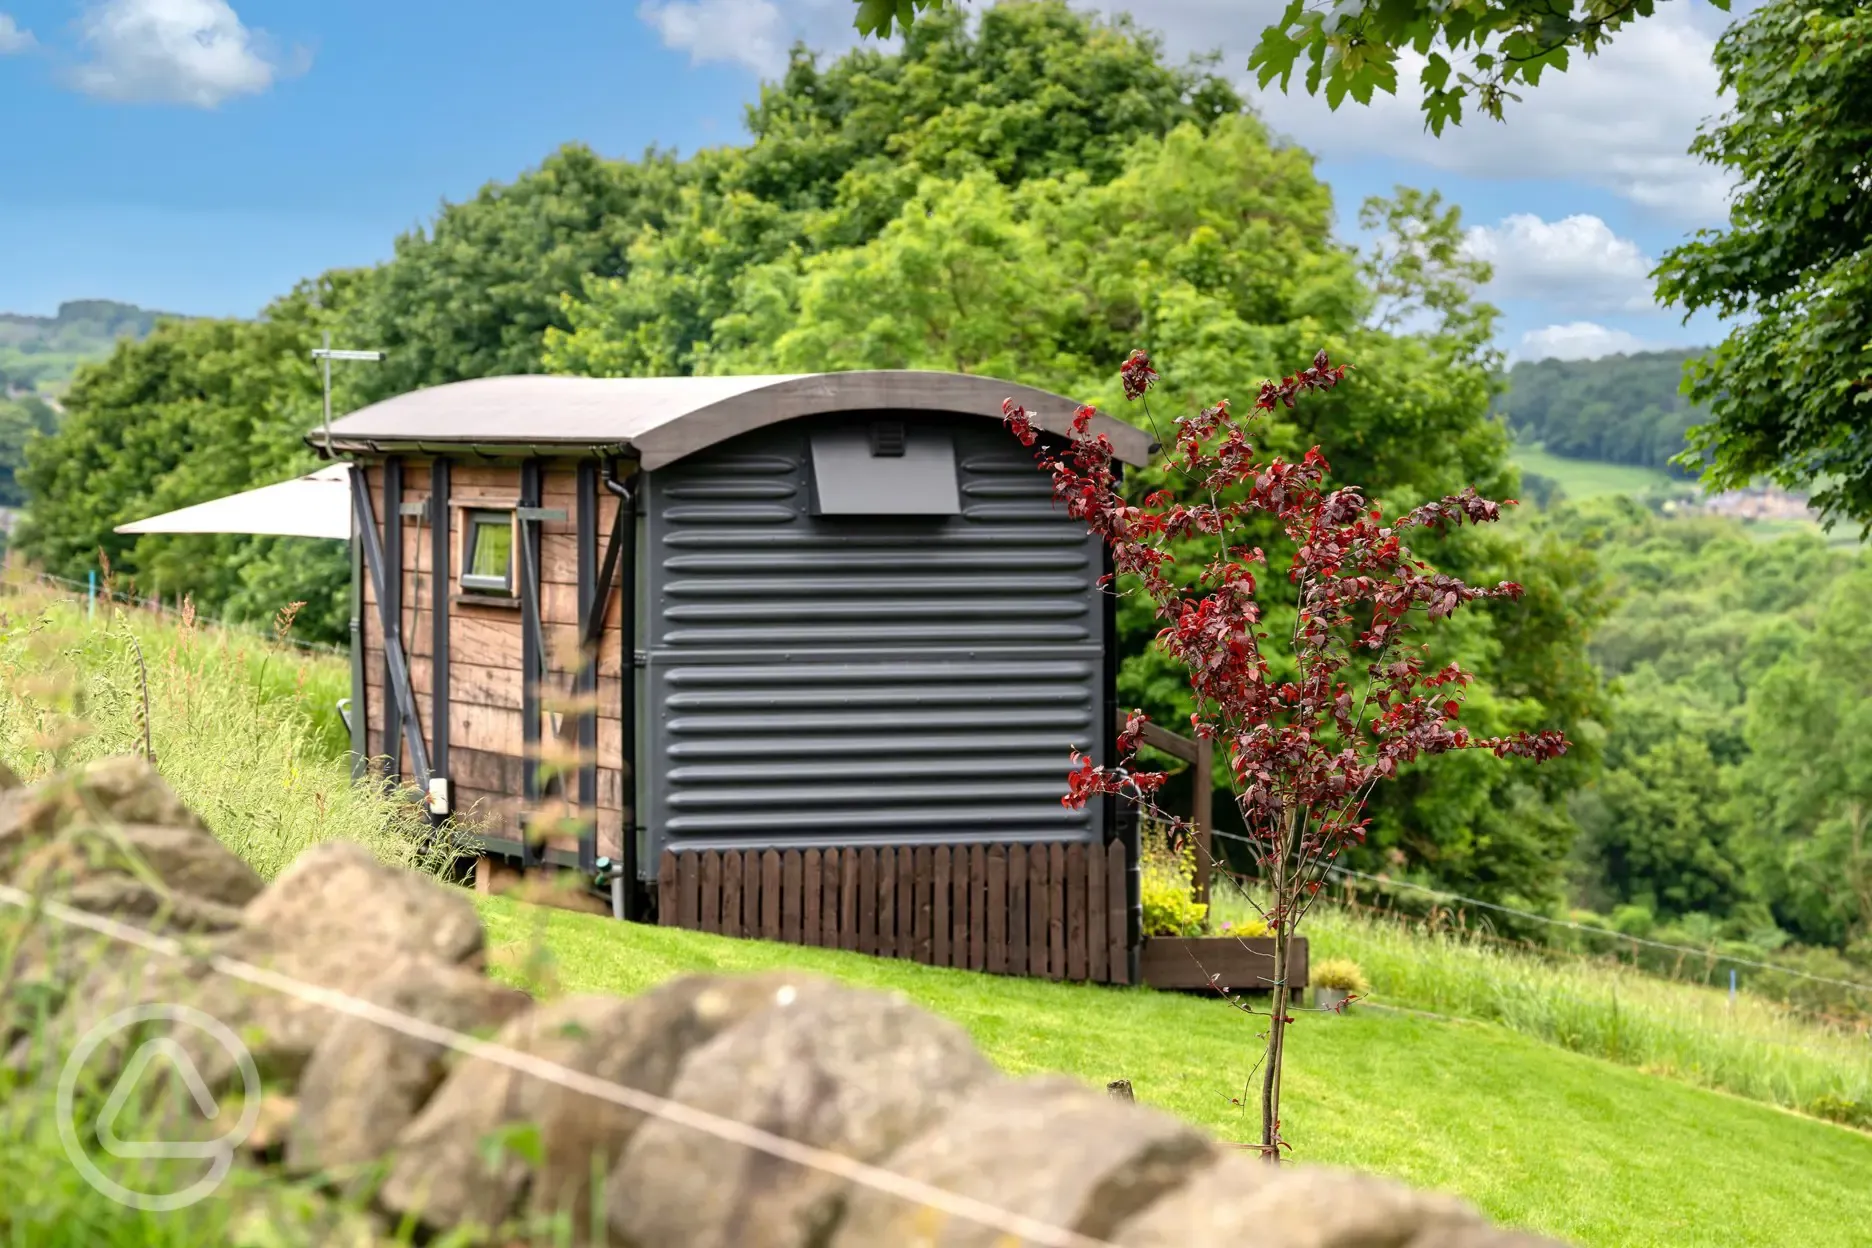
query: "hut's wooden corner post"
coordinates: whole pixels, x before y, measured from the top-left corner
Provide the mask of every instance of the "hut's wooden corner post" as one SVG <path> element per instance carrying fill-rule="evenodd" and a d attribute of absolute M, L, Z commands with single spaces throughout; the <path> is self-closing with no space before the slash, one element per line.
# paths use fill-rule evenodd
<path fill-rule="evenodd" d="M 454 793 L 448 780 L 450 764 L 449 703 L 451 672 L 450 641 L 450 611 L 453 511 L 450 503 L 451 481 L 450 461 L 438 455 L 431 465 L 430 513 L 432 550 L 431 722 L 430 727 L 432 779 L 440 777 L 444 809 L 437 814 L 443 818 L 453 814 Z"/>
<path fill-rule="evenodd" d="M 577 617 L 582 624 L 574 702 L 577 707 L 578 801 L 582 821 L 578 850 L 580 872 L 589 874 L 597 868 L 597 775 L 596 764 L 597 734 L 596 701 L 598 656 L 596 652 L 600 635 L 590 625 L 598 610 L 598 465 L 588 459 L 577 464 L 577 519 L 576 523 Z"/>
<path fill-rule="evenodd" d="M 541 732 L 541 694 L 546 660 L 542 637 L 539 565 L 539 527 L 536 522 L 541 506 L 541 465 L 537 459 L 527 459 L 520 465 L 520 502 L 516 512 L 520 602 L 522 619 L 522 679 L 523 801 L 527 811 L 535 811 L 542 795 L 540 780 Z M 517 830 L 523 870 L 540 864 L 524 814 Z"/>

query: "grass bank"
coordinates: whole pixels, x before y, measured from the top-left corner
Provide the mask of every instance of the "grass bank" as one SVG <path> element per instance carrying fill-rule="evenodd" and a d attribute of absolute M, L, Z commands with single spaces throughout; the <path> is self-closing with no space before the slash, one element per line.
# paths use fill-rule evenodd
<path fill-rule="evenodd" d="M 1286 1130 L 1305 1160 L 1355 1167 L 1465 1196 L 1498 1220 L 1593 1246 L 1857 1245 L 1872 1217 L 1872 1136 L 1562 1049 L 1496 1025 L 1355 1011 L 1345 1017 L 1301 1016 L 1285 1080 Z M 565 990 L 629 994 L 683 972 L 745 972 L 787 965 L 811 969 L 855 984 L 896 991 L 966 1027 L 988 1055 L 1009 1072 L 1063 1071 L 1094 1082 L 1130 1077 L 1142 1099 L 1198 1123 L 1227 1141 L 1253 1138 L 1254 1119 L 1236 1103 L 1258 1039 L 1253 1021 L 1214 999 L 997 977 L 856 955 L 632 925 L 491 898 L 481 908 L 505 975 L 521 982 L 550 982 Z"/>
<path fill-rule="evenodd" d="M 1684 488 L 1686 482 L 1651 467 L 1566 458 L 1532 446 L 1516 444 L 1510 457 L 1522 471 L 1545 477 L 1557 483 L 1569 501 L 1579 502 L 1595 498 L 1622 495 L 1637 497 Z"/>
<path fill-rule="evenodd" d="M 269 879 L 312 844 L 338 839 L 364 843 L 384 860 L 422 869 L 438 864 L 419 853 L 414 833 L 426 826 L 406 801 L 351 783 L 345 730 L 336 707 L 349 691 L 348 665 L 339 657 L 291 649 L 263 636 L 186 625 L 133 609 L 101 610 L 90 620 L 83 603 L 13 584 L 0 598 L 0 760 L 27 780 L 98 757 L 143 751 L 146 738 L 162 774 L 220 838 Z"/>

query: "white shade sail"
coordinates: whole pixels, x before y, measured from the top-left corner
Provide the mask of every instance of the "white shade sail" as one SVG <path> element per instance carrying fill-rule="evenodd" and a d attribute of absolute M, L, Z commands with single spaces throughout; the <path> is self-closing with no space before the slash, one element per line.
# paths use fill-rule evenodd
<path fill-rule="evenodd" d="M 126 534 L 165 533 L 215 533 L 309 537 L 348 541 L 351 535 L 351 494 L 349 465 L 338 464 L 296 479 L 210 501 L 116 527 L 115 532 Z"/>

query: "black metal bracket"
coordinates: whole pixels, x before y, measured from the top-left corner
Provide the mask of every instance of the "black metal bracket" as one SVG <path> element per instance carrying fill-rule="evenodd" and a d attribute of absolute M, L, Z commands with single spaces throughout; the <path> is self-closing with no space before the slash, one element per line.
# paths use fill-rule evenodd
<path fill-rule="evenodd" d="M 400 623 L 388 612 L 386 600 L 387 584 L 384 565 L 384 553 L 367 482 L 360 467 L 353 465 L 351 494 L 366 566 L 371 579 L 378 612 L 392 694 L 397 701 L 404 741 L 417 774 L 418 785 L 426 791 L 432 774 L 426 748 L 417 719 L 409 668 L 400 637 Z"/>

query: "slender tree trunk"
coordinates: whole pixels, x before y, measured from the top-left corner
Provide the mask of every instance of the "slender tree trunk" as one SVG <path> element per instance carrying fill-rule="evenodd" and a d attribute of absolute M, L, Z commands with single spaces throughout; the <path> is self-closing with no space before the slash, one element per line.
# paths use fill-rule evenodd
<path fill-rule="evenodd" d="M 1288 929 L 1284 920 L 1275 931 L 1274 983 L 1271 1002 L 1271 1012 L 1263 1085 L 1262 1110 L 1262 1146 L 1265 1159 L 1272 1164 L 1279 1164 L 1279 1116 L 1288 994 L 1285 979 L 1288 962 Z"/>
<path fill-rule="evenodd" d="M 1288 1004 L 1287 975 L 1291 917 L 1290 848 L 1294 831 L 1294 818 L 1290 815 L 1286 820 L 1272 863 L 1272 913 L 1277 921 L 1272 929 L 1275 951 L 1269 1028 L 1264 1063 L 1262 1095 L 1262 1149 L 1264 1158 L 1272 1164 L 1279 1164 L 1279 1114 L 1285 1031 Z"/>

